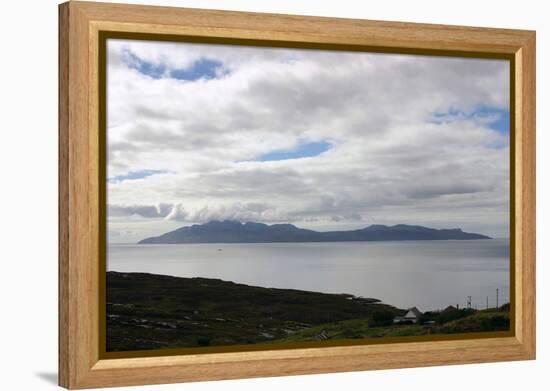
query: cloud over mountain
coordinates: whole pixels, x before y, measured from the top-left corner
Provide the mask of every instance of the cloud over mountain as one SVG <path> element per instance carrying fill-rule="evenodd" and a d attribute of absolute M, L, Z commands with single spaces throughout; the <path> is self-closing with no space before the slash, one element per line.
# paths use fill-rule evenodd
<path fill-rule="evenodd" d="M 242 47 L 110 40 L 108 44 L 108 177 L 119 179 L 108 183 L 111 231 L 139 231 L 143 237 L 169 230 L 178 222 L 201 223 L 216 219 L 250 220 L 271 223 L 286 221 L 317 229 L 349 229 L 369 223 L 409 223 L 444 227 L 450 224 L 495 236 L 505 236 L 508 228 L 509 182 L 509 132 L 505 121 L 509 108 L 509 69 L 506 61 L 419 56 Z M 143 224 L 153 221 L 150 233 Z"/>

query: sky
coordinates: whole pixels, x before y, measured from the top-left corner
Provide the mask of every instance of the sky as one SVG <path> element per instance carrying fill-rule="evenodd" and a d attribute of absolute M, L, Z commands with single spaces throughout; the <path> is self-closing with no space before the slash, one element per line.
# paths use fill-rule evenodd
<path fill-rule="evenodd" d="M 500 60 L 216 45 L 109 39 L 107 45 L 107 170 L 108 238 L 111 243 L 131 243 L 184 226 L 216 220 L 231 220 L 289 224 L 322 231 L 357 229 L 373 224 L 412 224 L 438 228 L 458 228 L 497 237 L 509 237 L 509 62 Z"/>

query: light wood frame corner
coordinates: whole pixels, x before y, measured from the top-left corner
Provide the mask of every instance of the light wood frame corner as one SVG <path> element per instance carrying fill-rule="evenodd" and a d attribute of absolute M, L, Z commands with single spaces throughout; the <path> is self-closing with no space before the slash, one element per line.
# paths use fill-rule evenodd
<path fill-rule="evenodd" d="M 531 31 L 297 16 L 82 2 L 72 1 L 59 5 L 59 384 L 69 389 L 300 374 L 306 374 L 404 367 L 535 359 L 535 32 Z M 100 217 L 101 210 L 99 113 L 104 103 L 98 99 L 98 77 L 99 36 L 102 31 L 162 34 L 166 36 L 184 36 L 216 41 L 227 39 L 285 46 L 343 47 L 386 52 L 446 54 L 464 56 L 509 58 L 515 65 L 512 77 L 514 107 L 511 117 L 515 131 L 512 145 L 514 202 L 512 209 L 515 221 L 511 249 L 515 256 L 515 305 L 512 309 L 515 317 L 512 337 L 418 342 L 263 351 L 113 359 L 102 359 L 99 350 L 99 270 Z"/>

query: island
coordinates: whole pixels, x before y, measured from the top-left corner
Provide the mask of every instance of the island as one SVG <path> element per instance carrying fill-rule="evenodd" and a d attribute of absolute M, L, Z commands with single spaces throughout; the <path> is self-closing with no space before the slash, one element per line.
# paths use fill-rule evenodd
<path fill-rule="evenodd" d="M 376 241 L 432 240 L 465 240 L 492 239 L 482 234 L 464 232 L 460 228 L 444 229 L 437 229 L 414 225 L 401 224 L 390 226 L 375 224 L 358 230 L 320 232 L 308 229 L 299 228 L 291 224 L 278 224 L 268 225 L 264 223 L 231 221 L 211 221 L 207 223 L 182 227 L 155 237 L 151 237 L 141 240 L 139 244 L 229 243 L 265 243 L 288 242 L 343 242 Z"/>

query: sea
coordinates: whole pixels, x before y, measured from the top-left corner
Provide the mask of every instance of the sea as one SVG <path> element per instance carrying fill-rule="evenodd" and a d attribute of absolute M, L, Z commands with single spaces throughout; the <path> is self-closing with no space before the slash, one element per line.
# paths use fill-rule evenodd
<path fill-rule="evenodd" d="M 215 278 L 249 285 L 273 288 L 286 288 L 329 293 L 346 293 L 361 297 L 378 299 L 385 303 L 401 308 L 417 307 L 422 311 L 442 309 L 450 305 L 481 309 L 510 302 L 510 255 L 508 238 L 481 240 L 402 241 L 372 242 L 290 243 L 220 244 L 164 244 L 148 245 L 126 244 L 108 244 L 107 271 L 140 272 L 185 277 Z"/>

